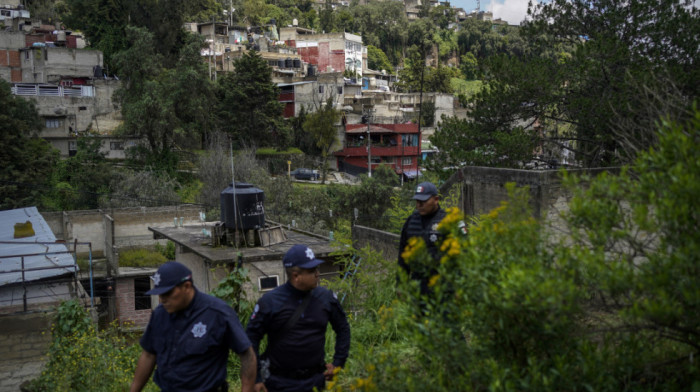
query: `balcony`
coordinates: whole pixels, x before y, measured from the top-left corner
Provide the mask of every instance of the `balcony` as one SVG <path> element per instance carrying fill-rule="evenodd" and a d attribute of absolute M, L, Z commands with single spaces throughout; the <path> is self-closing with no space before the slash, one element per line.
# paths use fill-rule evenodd
<path fill-rule="evenodd" d="M 419 147 L 415 146 L 410 147 L 404 146 L 405 147 L 399 146 L 385 147 L 371 146 L 371 154 L 374 156 L 416 156 L 420 154 Z M 367 156 L 367 146 L 361 146 L 359 147 L 347 147 L 340 151 L 336 152 L 337 155 L 348 156 Z"/>
<path fill-rule="evenodd" d="M 94 86 L 90 86 L 68 87 L 52 85 L 24 84 L 17 84 L 11 87 L 12 94 L 20 96 L 43 96 L 66 97 L 94 97 L 95 93 Z"/>

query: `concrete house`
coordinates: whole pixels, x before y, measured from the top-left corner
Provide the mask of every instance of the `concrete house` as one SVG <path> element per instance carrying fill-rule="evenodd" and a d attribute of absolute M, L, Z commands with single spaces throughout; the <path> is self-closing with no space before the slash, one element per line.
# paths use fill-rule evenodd
<path fill-rule="evenodd" d="M 354 72 L 357 77 L 361 79 L 363 71 L 367 68 L 367 48 L 363 46 L 361 36 L 349 33 L 317 33 L 313 30 L 293 26 L 280 28 L 280 40 L 284 41 L 287 45 L 296 48 L 303 61 L 315 65 L 320 73 L 329 72 L 340 72 L 349 71 Z"/>
<path fill-rule="evenodd" d="M 156 239 L 167 239 L 176 243 L 176 259 L 190 268 L 193 272 L 193 280 L 196 287 L 203 292 L 210 292 L 233 269 L 242 267 L 248 269 L 251 282 L 245 289 L 248 299 L 254 300 L 264 293 L 286 282 L 287 278 L 282 263 L 282 259 L 287 250 L 297 243 L 309 246 L 314 252 L 316 257 L 327 261 L 320 266 L 322 278 L 334 278 L 339 272 L 339 267 L 332 262 L 337 258 L 331 254 L 337 251 L 328 238 L 310 233 L 291 229 L 286 230 L 278 226 L 272 236 L 278 239 L 272 243 L 260 244 L 252 246 L 214 246 L 210 234 L 213 230 L 213 224 L 206 224 L 177 227 L 148 227 Z M 270 232 L 261 232 L 254 235 L 269 236 Z"/>
<path fill-rule="evenodd" d="M 107 153 L 107 158 L 124 158 L 124 149 L 136 141 L 111 136 L 111 132 L 118 126 L 121 120 L 112 100 L 112 95 L 119 85 L 118 81 L 105 77 L 103 67 L 103 56 L 100 51 L 80 49 L 84 44 L 81 38 L 66 31 L 55 30 L 53 26 L 45 26 L 29 24 L 17 29 L 10 28 L 0 31 L 0 77 L 12 84 L 12 93 L 34 101 L 44 126 L 39 135 L 49 141 L 65 157 L 75 154 L 77 150 L 77 137 L 88 133 L 95 134 L 102 138 L 102 151 Z"/>
<path fill-rule="evenodd" d="M 346 124 L 345 129 L 344 149 L 334 152 L 337 162 L 338 170 L 357 175 L 367 172 L 369 167 L 373 169 L 382 164 L 386 164 L 393 168 L 396 173 L 407 179 L 416 177 L 419 169 L 418 164 L 421 153 L 420 135 L 417 124 Z"/>

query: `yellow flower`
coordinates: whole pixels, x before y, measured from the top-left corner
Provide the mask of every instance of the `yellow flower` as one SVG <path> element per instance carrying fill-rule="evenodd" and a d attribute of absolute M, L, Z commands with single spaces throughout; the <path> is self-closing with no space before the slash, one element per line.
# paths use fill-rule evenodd
<path fill-rule="evenodd" d="M 430 279 L 428 283 L 428 287 L 432 287 L 436 284 L 439 279 L 439 275 L 433 275 Z"/>
<path fill-rule="evenodd" d="M 502 205 L 490 211 L 487 215 L 488 218 L 493 219 L 497 218 L 501 212 L 502 213 L 506 208 L 506 205 Z"/>
<path fill-rule="evenodd" d="M 438 227 L 439 230 L 445 229 L 449 229 L 449 227 L 463 219 L 463 215 L 460 209 L 456 207 L 451 207 L 446 209 L 447 214 L 446 215 L 439 224 Z"/>

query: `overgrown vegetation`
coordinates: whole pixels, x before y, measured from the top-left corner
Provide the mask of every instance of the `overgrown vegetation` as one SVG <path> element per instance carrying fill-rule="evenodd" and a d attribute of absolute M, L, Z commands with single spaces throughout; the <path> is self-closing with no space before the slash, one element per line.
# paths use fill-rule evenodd
<path fill-rule="evenodd" d="M 119 253 L 119 263 L 120 267 L 157 267 L 169 260 L 160 250 L 151 250 L 143 248 L 132 249 L 124 250 Z M 173 253 L 173 260 L 174 258 L 174 251 Z"/>
<path fill-rule="evenodd" d="M 387 338 L 373 345 L 367 363 L 352 363 L 333 386 L 337 390 L 391 391 L 518 390 L 545 391 L 578 390 L 615 391 L 689 390 L 700 388 L 700 367 L 695 359 L 699 351 L 700 323 L 697 310 L 700 305 L 698 259 L 697 210 L 693 195 L 700 182 L 700 153 L 694 146 L 700 139 L 700 112 L 695 111 L 693 120 L 681 124 L 666 121 L 659 132 L 660 145 L 645 152 L 619 175 L 600 175 L 585 188 L 575 178 L 566 181 L 572 196 L 563 231 L 552 229 L 533 219 L 527 203 L 527 189 L 510 186 L 511 200 L 470 224 L 468 237 L 461 234 L 458 223 L 463 214 L 453 208 L 438 229 L 445 235 L 437 274 L 430 279 L 431 294 L 421 296 L 416 283 L 402 279 L 396 301 L 386 298 L 375 330 L 399 330 L 400 341 Z M 434 263 L 421 240 L 412 242 L 404 254 L 416 269 L 427 268 Z"/>
<path fill-rule="evenodd" d="M 348 268 L 361 261 L 355 277 L 332 283 L 348 314 L 353 334 L 351 354 L 345 369 L 328 386 L 328 390 L 395 391 L 580 391 L 679 391 L 700 389 L 700 366 L 695 359 L 699 352 L 700 322 L 698 213 L 695 199 L 700 187 L 700 150 L 694 147 L 700 140 L 700 111 L 695 109 L 692 120 L 685 123 L 664 122 L 659 133 L 659 145 L 643 153 L 618 175 L 606 174 L 588 180 L 585 188 L 574 178 L 565 181 L 572 195 L 563 225 L 556 230 L 533 218 L 528 206 L 527 189 L 509 185 L 510 200 L 469 224 L 469 234 L 465 236 L 459 225 L 463 213 L 452 207 L 438 229 L 444 236 L 437 273 L 430 280 L 431 292 L 422 296 L 416 283 L 403 276 L 396 285 L 397 264 L 368 249 L 351 250 L 347 232 L 338 233 Z M 137 345 L 129 346 L 122 337 L 92 330 L 80 305 L 63 305 L 54 330 L 54 342 L 45 373 L 32 384 L 39 390 L 81 390 L 85 385 L 110 391 L 130 380 L 139 350 Z M 415 268 L 429 270 L 433 262 L 421 240 L 413 240 L 403 254 Z M 246 277 L 243 270 L 225 280 L 219 295 L 232 301 Z M 236 356 L 231 356 L 229 376 L 234 386 L 237 382 Z M 333 332 L 327 332 L 328 356 L 332 350 Z M 241 308 L 243 323 L 247 312 Z"/>
<path fill-rule="evenodd" d="M 97 331 L 84 307 L 76 300 L 63 302 L 57 309 L 57 315 L 51 330 L 53 339 L 47 357 L 48 361 L 42 374 L 26 386 L 32 392 L 67 391 L 124 391 L 129 389 L 138 357 L 141 351 L 140 346 L 133 341 L 138 337 L 120 332 L 114 323 L 102 331 Z M 151 380 L 144 390 L 148 392 L 159 390 Z"/>

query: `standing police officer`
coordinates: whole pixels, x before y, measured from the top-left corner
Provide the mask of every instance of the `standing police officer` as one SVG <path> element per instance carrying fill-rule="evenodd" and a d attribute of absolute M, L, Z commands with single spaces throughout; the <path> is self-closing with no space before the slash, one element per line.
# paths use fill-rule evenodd
<path fill-rule="evenodd" d="M 287 392 L 309 392 L 315 387 L 321 392 L 324 388 L 326 379 L 331 380 L 335 368 L 344 366 L 350 348 L 350 329 L 344 312 L 335 294 L 319 285 L 319 265 L 324 261 L 315 258 L 313 251 L 305 245 L 295 245 L 288 250 L 283 259 L 288 281 L 259 299 L 246 330 L 257 355 L 260 342 L 266 333 L 268 337 L 267 351 L 260 357 L 260 369 L 256 391 Z M 335 352 L 332 363 L 325 364 L 325 339 L 327 326 L 329 322 L 336 334 Z"/>
<path fill-rule="evenodd" d="M 192 273 L 188 268 L 178 262 L 167 262 L 159 267 L 157 271 L 151 278 L 154 283 L 154 288 L 145 294 L 152 295 L 159 295 L 160 304 L 153 312 L 146 330 L 140 341 L 143 350 L 137 365 L 131 391 L 141 391 L 157 364 L 154 381 L 164 391 L 193 391 L 210 392 L 228 391 L 226 372 L 229 350 L 235 351 L 241 359 L 241 372 L 242 392 L 253 391 L 256 374 L 256 363 L 255 354 L 234 310 L 221 300 L 198 291 L 192 284 Z"/>
<path fill-rule="evenodd" d="M 418 237 L 423 239 L 430 254 L 437 264 L 439 257 L 438 241 L 441 237 L 437 229 L 439 224 L 446 215 L 446 212 L 440 208 L 438 191 L 435 185 L 429 182 L 423 182 L 418 185 L 413 198 L 416 202 L 416 208 L 412 215 L 408 217 L 402 229 L 400 239 L 399 248 L 398 263 L 401 268 L 406 271 L 410 278 L 419 281 L 422 295 L 428 293 L 428 283 L 430 276 L 435 274 L 436 267 L 426 275 L 413 270 L 405 261 L 402 256 L 409 239 L 413 237 Z"/>

